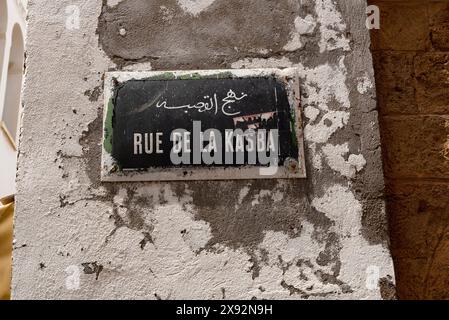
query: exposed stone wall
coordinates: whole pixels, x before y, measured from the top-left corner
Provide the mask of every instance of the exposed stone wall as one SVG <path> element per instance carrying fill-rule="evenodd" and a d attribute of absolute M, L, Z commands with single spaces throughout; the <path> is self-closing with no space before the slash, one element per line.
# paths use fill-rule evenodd
<path fill-rule="evenodd" d="M 397 278 L 398 296 L 403 299 L 411 298 L 416 299 L 425 298 L 448 299 L 449 295 L 448 283 L 449 279 L 449 5 L 447 1 L 369 1 L 381 7 L 381 29 L 372 33 L 372 45 L 374 56 L 383 146 L 384 168 L 387 180 L 388 209 L 390 220 L 392 251 L 394 256 Z"/>
<path fill-rule="evenodd" d="M 245 298 L 326 299 L 335 298 L 378 299 L 394 297 L 394 272 L 388 247 L 382 170 L 372 60 L 369 48 L 369 33 L 365 26 L 366 1 L 328 0 L 251 0 L 245 1 L 223 0 L 113 0 L 41 0 L 29 2 L 27 69 L 24 97 L 25 108 L 19 158 L 17 208 L 15 235 L 13 294 L 14 298 L 139 298 L 162 299 L 188 298 L 241 299 Z M 300 75 L 308 178 L 299 180 L 217 181 L 171 183 L 100 183 L 100 172 L 104 72 L 108 70 L 138 70 L 260 68 L 265 67 L 297 67 Z M 75 12 L 78 7 L 81 20 L 78 29 L 65 27 L 66 14 Z"/>

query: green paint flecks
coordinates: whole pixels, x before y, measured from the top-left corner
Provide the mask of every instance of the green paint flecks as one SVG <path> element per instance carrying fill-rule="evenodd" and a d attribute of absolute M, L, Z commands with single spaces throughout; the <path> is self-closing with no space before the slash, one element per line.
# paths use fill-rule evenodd
<path fill-rule="evenodd" d="M 291 107 L 290 118 L 291 136 L 291 138 L 295 147 L 298 147 L 298 141 L 296 123 L 296 112 L 294 108 L 294 106 Z M 301 126 L 300 122 L 298 125 Z"/>
<path fill-rule="evenodd" d="M 150 77 L 144 80 L 174 80 L 176 79 L 175 75 L 171 72 L 167 72 L 153 76 Z"/>
<path fill-rule="evenodd" d="M 201 74 L 197 72 L 188 74 L 178 75 L 178 76 L 171 72 L 166 72 L 160 74 L 149 77 L 142 80 L 190 80 L 211 79 L 220 79 L 233 78 L 234 76 L 232 72 L 221 72 L 216 74 L 208 75 L 201 75 Z"/>
<path fill-rule="evenodd" d="M 114 106 L 112 99 L 110 99 L 107 108 L 107 112 L 105 121 L 104 134 L 104 150 L 110 154 L 112 153 L 113 139 L 113 126 L 112 122 L 113 118 Z"/>

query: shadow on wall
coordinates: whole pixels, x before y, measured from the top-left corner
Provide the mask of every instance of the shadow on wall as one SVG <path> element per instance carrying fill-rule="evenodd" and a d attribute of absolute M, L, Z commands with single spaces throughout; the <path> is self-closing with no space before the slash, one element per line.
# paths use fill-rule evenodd
<path fill-rule="evenodd" d="M 449 299 L 449 196 L 449 84 L 448 80 L 449 68 L 449 4 L 445 1 L 388 1 L 370 0 L 370 4 L 379 6 L 381 17 L 380 29 L 372 31 L 372 48 L 376 78 L 381 130 L 384 168 L 387 186 L 387 205 L 390 223 L 391 249 L 395 264 L 397 280 L 397 292 L 400 299 Z"/>

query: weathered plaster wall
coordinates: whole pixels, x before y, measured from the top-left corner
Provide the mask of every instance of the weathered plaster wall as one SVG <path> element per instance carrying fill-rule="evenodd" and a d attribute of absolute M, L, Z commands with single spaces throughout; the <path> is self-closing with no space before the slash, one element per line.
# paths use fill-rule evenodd
<path fill-rule="evenodd" d="M 381 29 L 373 32 L 373 50 L 377 84 L 383 148 L 385 174 L 387 183 L 388 211 L 390 219 L 392 251 L 395 261 L 399 299 L 449 299 L 449 291 L 447 286 L 449 279 L 448 229 L 449 219 L 449 76 L 449 1 L 410 0 L 406 1 L 384 1 L 372 0 L 371 3 L 379 6 L 381 14 Z"/>
<path fill-rule="evenodd" d="M 368 31 L 365 27 L 365 1 L 301 0 L 264 1 L 185 0 L 59 1 L 42 0 L 29 2 L 27 71 L 24 101 L 26 105 L 20 150 L 14 260 L 13 291 L 14 298 L 139 298 L 162 299 L 189 298 L 320 298 L 391 298 L 394 294 L 394 273 L 388 247 L 374 82 Z M 157 183 L 100 183 L 100 162 L 102 127 L 102 77 L 106 70 L 254 68 L 259 67 L 297 67 L 301 73 L 308 179 L 293 181 L 248 181 Z M 65 9 L 68 5 L 79 5 L 81 22 L 79 31 L 64 29 Z"/>

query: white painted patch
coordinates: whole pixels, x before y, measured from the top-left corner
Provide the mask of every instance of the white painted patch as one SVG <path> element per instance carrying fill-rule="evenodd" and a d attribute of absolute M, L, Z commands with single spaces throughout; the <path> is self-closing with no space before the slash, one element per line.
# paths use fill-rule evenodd
<path fill-rule="evenodd" d="M 316 228 L 305 220 L 297 237 L 292 238 L 283 232 L 266 231 L 262 242 L 254 252 L 261 268 L 258 278 L 252 279 L 252 261 L 246 250 L 240 249 L 233 250 L 221 245 L 216 245 L 213 251 L 201 251 L 211 238 L 210 226 L 206 222 L 194 220 L 194 209 L 191 205 L 190 190 L 186 192 L 187 196 L 181 199 L 176 198 L 169 186 L 164 185 L 163 193 L 168 203 L 157 205 L 149 215 L 154 227 L 152 234 L 154 243 L 146 246 L 143 251 L 137 246 L 124 247 L 123 243 L 138 243 L 142 238 L 142 233 L 126 228 L 120 228 L 110 240 L 108 244 L 102 247 L 100 257 L 106 257 L 110 262 L 101 276 L 106 277 L 111 274 L 121 283 L 120 292 L 122 298 L 128 297 L 141 298 L 148 295 L 147 287 L 157 288 L 157 295 L 163 299 L 222 299 L 221 288 L 225 289 L 226 297 L 232 299 L 247 299 L 254 297 L 261 299 L 297 299 L 298 295 L 291 295 L 281 282 L 313 295 L 328 295 L 337 299 L 341 290 L 337 284 L 323 282 L 320 278 L 320 274 L 325 273 L 332 274 L 336 261 L 322 267 L 316 262 L 327 243 L 316 240 Z M 354 216 L 355 211 L 360 212 L 360 207 L 345 189 L 336 188 L 320 201 L 316 208 L 328 211 L 334 208 L 340 214 L 349 206 L 354 212 L 348 212 L 349 216 Z M 356 265 L 343 265 L 362 280 L 366 272 L 361 267 L 368 264 L 365 258 Z M 139 195 L 156 195 L 162 191 L 150 185 L 137 189 Z M 83 282 L 81 286 L 98 286 L 102 284 L 87 282 Z M 334 196 L 343 196 L 343 204 L 333 200 Z M 269 196 L 270 191 L 262 190 L 259 196 Z M 139 272 L 139 277 L 128 277 L 133 272 Z M 359 290 L 349 296 L 359 298 Z M 111 292 L 105 292 L 104 296 L 110 296 Z M 266 255 L 262 260 L 262 251 Z M 142 292 L 135 289 L 142 287 Z M 354 290 L 353 283 L 348 282 Z M 179 282 L 183 285 L 172 285 Z"/>
<path fill-rule="evenodd" d="M 190 213 L 182 208 L 178 203 L 158 206 L 152 215 L 154 222 L 154 229 L 152 233 L 154 244 L 148 244 L 143 252 L 137 245 L 123 250 L 123 243 L 138 243 L 142 237 L 141 233 L 125 228 L 119 229 L 110 242 L 103 250 L 102 255 L 109 257 L 111 264 L 107 267 L 113 271 L 120 282 L 121 297 L 128 291 L 130 297 L 141 298 L 150 296 L 145 288 L 157 288 L 156 294 L 163 299 L 170 299 L 174 298 L 183 299 L 218 299 L 222 297 L 221 288 L 226 288 L 228 296 L 243 299 L 249 294 L 239 289 L 241 285 L 247 288 L 251 287 L 252 280 L 250 274 L 245 271 L 250 269 L 251 265 L 248 255 L 240 250 L 235 251 L 224 247 L 216 247 L 218 253 L 210 253 L 206 251 L 198 251 L 210 238 L 209 227 L 204 224 L 194 221 Z M 139 273 L 139 277 L 132 278 L 126 275 Z M 134 289 L 142 287 L 142 291 Z"/>
<path fill-rule="evenodd" d="M 353 154 L 349 155 L 348 160 L 345 160 L 344 156 L 346 156 L 349 152 L 349 143 L 344 143 L 346 144 L 338 145 L 327 144 L 321 149 L 326 157 L 328 165 L 335 171 L 346 177 L 350 178 L 354 178 L 357 172 L 361 171 L 364 167 L 366 165 L 366 161 L 363 155 L 355 155 Z"/>
<path fill-rule="evenodd" d="M 366 160 L 362 154 L 357 155 L 353 154 L 350 154 L 348 158 L 348 163 L 352 166 L 356 168 L 357 172 L 361 171 L 365 166 L 367 164 Z"/>
<path fill-rule="evenodd" d="M 205 10 L 217 0 L 177 0 L 178 3 L 182 9 L 186 12 L 195 16 L 196 16 L 200 13 Z"/>
<path fill-rule="evenodd" d="M 317 118 L 320 113 L 320 110 L 316 108 L 311 106 L 307 106 L 304 110 L 304 115 L 311 121 L 309 122 L 314 122 Z"/>
<path fill-rule="evenodd" d="M 264 240 L 259 247 L 268 253 L 268 265 L 262 267 L 259 278 L 255 280 L 263 287 L 269 291 L 275 292 L 278 288 L 268 281 L 271 274 L 278 273 L 279 283 L 283 281 L 289 286 L 293 286 L 297 289 L 312 294 L 323 294 L 342 291 L 337 285 L 329 283 L 323 283 L 319 278 L 319 273 L 332 273 L 331 269 L 335 265 L 332 263 L 327 266 L 321 266 L 316 263 L 319 253 L 324 250 L 324 244 L 313 239 L 315 229 L 310 223 L 304 222 L 299 236 L 295 238 L 290 238 L 286 233 L 270 231 L 266 232 Z M 278 269 L 284 269 L 283 273 L 279 273 Z"/>
<path fill-rule="evenodd" d="M 205 247 L 211 237 L 210 227 L 206 222 L 202 221 L 195 221 L 189 229 L 185 229 L 183 236 L 184 241 L 188 244 L 191 250 L 195 252 Z"/>
<path fill-rule="evenodd" d="M 330 64 L 328 63 L 320 65 L 312 69 L 307 69 L 303 67 L 301 73 L 305 79 L 304 87 L 303 89 L 307 94 L 303 101 L 308 105 L 313 105 L 324 111 L 330 110 L 328 105 L 332 99 L 334 100 L 346 109 L 350 108 L 349 91 L 346 85 L 347 71 L 344 59 L 343 55 L 339 60 L 337 64 Z"/>
<path fill-rule="evenodd" d="M 319 143 L 326 143 L 337 130 L 343 128 L 347 123 L 349 119 L 350 113 L 342 111 L 329 111 L 324 115 L 319 123 L 315 124 L 306 124 L 304 131 L 305 139 L 310 142 Z"/>
<path fill-rule="evenodd" d="M 307 142 L 312 153 L 313 165 L 315 169 L 322 170 L 322 152 L 316 144 L 326 143 L 336 131 L 345 127 L 349 120 L 350 112 L 340 110 L 336 111 L 330 109 L 329 104 L 333 101 L 342 109 L 350 109 L 349 90 L 346 85 L 347 70 L 342 56 L 336 65 L 324 64 L 312 69 L 307 69 L 303 68 L 303 77 L 302 90 L 305 94 L 302 103 L 306 111 L 306 115 L 311 121 L 304 127 L 304 135 Z M 319 113 L 323 114 L 319 122 L 315 123 L 318 115 L 315 110 L 319 110 Z"/>
<path fill-rule="evenodd" d="M 337 9 L 333 0 L 316 0 L 315 9 L 318 16 L 318 22 L 320 26 L 321 37 L 319 45 L 321 53 L 338 49 L 342 49 L 346 51 L 350 51 L 349 39 L 347 39 L 344 33 L 346 30 L 346 25 L 343 21 L 341 14 Z"/>
<path fill-rule="evenodd" d="M 282 257 L 282 260 L 286 263 L 290 263 L 299 258 L 309 259 L 313 260 L 316 259 L 318 253 L 323 249 L 323 245 L 315 241 L 315 242 L 309 241 L 313 236 L 314 230 L 314 226 L 307 222 L 302 225 L 301 235 L 295 238 L 291 238 L 283 232 L 267 231 L 263 241 L 259 246 L 262 249 L 269 251 L 269 259 L 272 261 L 277 261 L 278 257 Z"/>
<path fill-rule="evenodd" d="M 127 32 L 128 31 L 124 28 L 120 28 L 119 30 L 119 34 L 123 37 L 126 36 Z"/>
<path fill-rule="evenodd" d="M 314 199 L 311 204 L 314 208 L 321 212 L 325 213 L 327 217 L 336 223 L 335 227 L 339 233 L 343 235 L 343 237 L 348 236 L 357 236 L 359 232 L 360 221 L 361 217 L 362 206 L 349 189 L 340 185 L 335 185 L 327 189 L 327 190 L 323 197 Z"/>
<path fill-rule="evenodd" d="M 303 93 L 306 93 L 306 98 L 303 98 L 302 102 L 306 107 L 312 105 L 324 111 L 329 111 L 328 103 L 334 99 L 344 108 L 350 108 L 349 91 L 346 85 L 346 74 L 347 72 L 343 57 L 340 58 L 338 64 L 331 64 L 327 63 L 311 69 L 305 67 L 301 64 L 294 64 L 286 57 L 281 58 L 258 59 L 251 59 L 247 58 L 233 63 L 230 66 L 234 69 L 247 68 L 286 68 L 293 67 L 297 68 L 301 79 L 303 80 L 301 84 Z"/>
<path fill-rule="evenodd" d="M 359 78 L 358 79 L 357 89 L 360 94 L 364 94 L 368 92 L 369 89 L 373 88 L 373 85 L 369 78 L 366 76 Z"/>
<path fill-rule="evenodd" d="M 380 268 L 380 277 L 392 276 L 394 279 L 394 270 L 392 260 L 389 251 L 381 245 L 370 245 L 361 234 L 361 230 L 362 206 L 347 186 L 335 185 L 327 189 L 323 197 L 312 200 L 312 206 L 319 211 L 323 213 L 335 223 L 334 229 L 337 233 L 341 234 L 342 248 L 340 252 L 340 261 L 342 262 L 340 274 L 340 279 L 351 284 L 352 288 L 356 293 L 359 299 L 381 299 L 379 291 L 373 291 L 366 286 L 367 278 L 366 269 L 372 265 Z"/>
<path fill-rule="evenodd" d="M 291 52 L 295 51 L 303 47 L 303 43 L 301 41 L 301 35 L 312 33 L 315 29 L 316 23 L 314 19 L 311 15 L 307 15 L 305 18 L 297 17 L 294 22 L 295 29 L 290 36 L 291 38 L 287 44 L 282 48 L 285 50 Z"/>
<path fill-rule="evenodd" d="M 347 70 L 344 61 L 344 55 L 339 60 L 337 64 L 332 64 L 326 63 L 313 68 L 307 68 L 300 64 L 295 64 L 285 57 L 278 59 L 273 58 L 267 59 L 246 59 L 238 61 L 232 64 L 232 68 L 279 68 L 296 67 L 301 79 L 301 91 L 305 94 L 301 102 L 306 111 L 306 116 L 314 120 L 310 122 L 304 127 L 304 135 L 309 147 L 317 143 L 326 143 L 331 138 L 333 134 L 347 125 L 350 115 L 350 111 L 335 111 L 330 109 L 329 105 L 332 101 L 338 104 L 339 108 L 346 109 L 350 109 L 351 105 L 349 98 L 349 90 L 346 84 Z M 321 169 L 320 151 L 315 149 L 314 158 L 314 168 Z M 318 123 L 312 123 L 318 117 L 316 110 L 324 114 Z"/>

